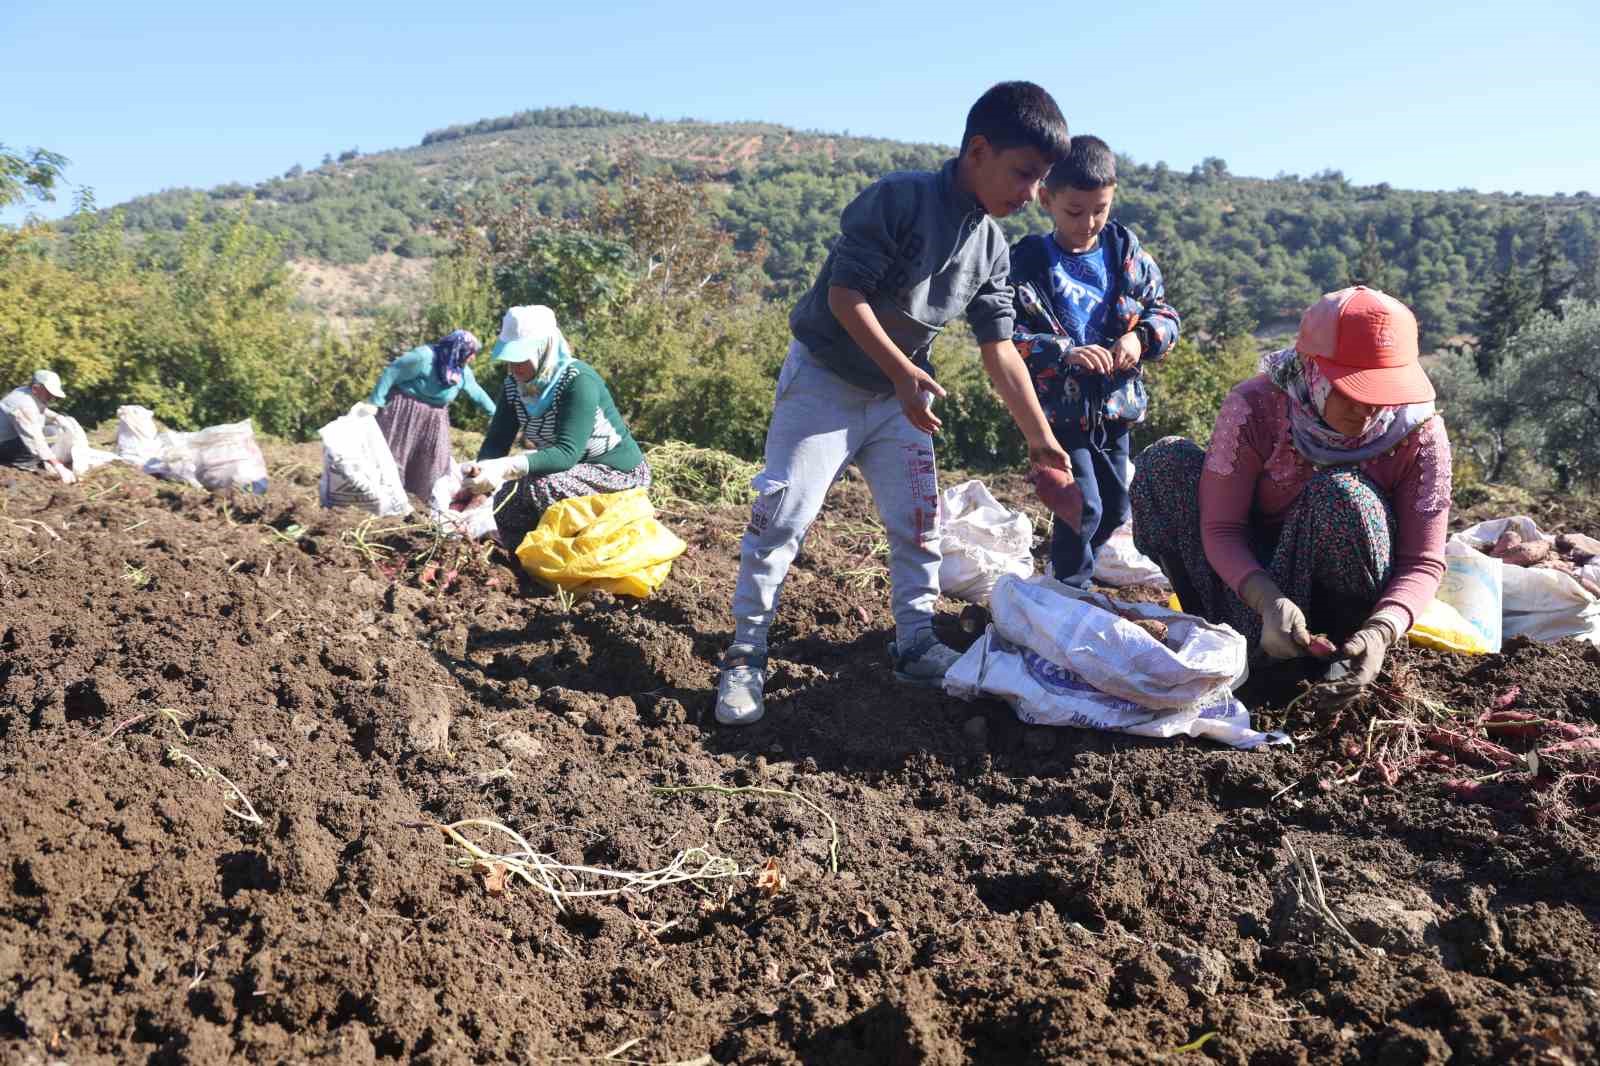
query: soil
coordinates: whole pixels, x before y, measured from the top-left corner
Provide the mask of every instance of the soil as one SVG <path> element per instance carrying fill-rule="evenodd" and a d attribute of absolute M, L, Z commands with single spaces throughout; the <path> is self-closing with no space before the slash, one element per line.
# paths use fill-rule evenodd
<path fill-rule="evenodd" d="M 1023 727 L 1005 706 L 897 687 L 887 672 L 887 579 L 865 490 L 853 480 L 839 486 L 797 564 L 776 626 L 767 720 L 743 732 L 717 728 L 710 712 L 744 510 L 731 506 L 662 514 L 691 547 L 657 595 L 642 602 L 597 595 L 568 606 L 474 549 L 316 505 L 317 449 L 273 449 L 270 494 L 226 499 L 110 468 L 69 489 L 30 475 L 0 475 L 0 776 L 0 1061 L 23 1064 L 281 1062 L 994 1063 L 1208 1061 L 1231 1063 L 1579 1063 L 1600 1055 L 1600 853 L 1593 822 L 1455 801 L 1429 776 L 1340 783 L 1341 735 L 1286 705 L 1259 707 L 1261 721 L 1297 735 L 1298 749 L 1236 752 L 1208 744 Z M 1397 651 L 1390 672 L 1434 700 L 1475 711 L 1514 683 L 1523 707 L 1574 722 L 1600 720 L 1600 656 L 1583 644 L 1517 644 L 1492 657 Z M 734 860 L 745 875 L 569 903 L 467 863 L 437 826 L 466 819 L 495 820 L 561 864 L 656 871 L 686 848 Z M 1311 855 L 1345 937 L 1306 905 L 1291 852 Z M 1546 510 L 1589 534 L 1600 508 L 1566 499 Z M 652 787 L 694 784 L 779 792 L 658 794 Z M 944 602 L 941 635 L 964 647 L 958 604 Z M 509 851 L 507 838 L 469 827 L 467 837 Z M 1002 500 L 1021 501 L 1021 480 L 998 480 Z M 838 872 L 831 870 L 829 817 L 838 823 Z"/>

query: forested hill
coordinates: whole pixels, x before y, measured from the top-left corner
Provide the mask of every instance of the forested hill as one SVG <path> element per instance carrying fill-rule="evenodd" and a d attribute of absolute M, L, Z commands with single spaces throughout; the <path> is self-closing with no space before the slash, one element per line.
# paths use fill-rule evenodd
<path fill-rule="evenodd" d="M 424 257 L 440 250 L 430 226 L 463 196 L 503 197 L 507 181 L 526 179 L 526 196 L 551 216 L 577 216 L 625 157 L 718 183 L 722 220 L 746 247 L 765 238 L 774 296 L 785 296 L 809 280 L 834 234 L 839 210 L 864 184 L 888 170 L 934 167 L 951 153 L 950 147 L 799 131 L 768 124 L 652 120 L 645 116 L 575 107 L 534 111 L 428 132 L 417 147 L 366 154 L 354 148 L 253 187 L 232 183 L 204 191 L 172 190 L 132 201 L 121 208 L 131 231 L 156 232 L 178 229 L 200 196 L 203 215 L 213 215 L 254 195 L 254 219 L 282 237 L 291 255 L 352 264 L 381 251 Z M 1479 299 L 1496 272 L 1513 262 L 1532 267 L 1544 249 L 1548 275 L 1590 285 L 1600 262 L 1600 203 L 1586 191 L 1555 197 L 1403 190 L 1350 184 L 1337 172 L 1263 179 L 1234 176 L 1214 157 L 1186 171 L 1123 161 L 1116 215 L 1135 229 L 1166 271 L 1180 309 L 1194 316 L 1237 315 L 1268 322 L 1287 319 L 1317 294 L 1360 277 L 1400 293 L 1416 307 L 1432 344 L 1474 329 Z M 1036 208 L 1004 224 L 1013 237 L 1046 225 Z M 1116 130 L 1094 130 L 1112 142 Z"/>

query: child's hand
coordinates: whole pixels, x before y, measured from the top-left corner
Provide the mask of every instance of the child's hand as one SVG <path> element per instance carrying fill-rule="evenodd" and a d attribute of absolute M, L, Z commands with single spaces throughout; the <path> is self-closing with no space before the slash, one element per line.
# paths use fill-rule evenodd
<path fill-rule="evenodd" d="M 1085 345 L 1070 349 L 1067 353 L 1067 362 L 1099 374 L 1107 374 L 1112 371 L 1114 364 L 1114 356 L 1100 345 Z"/>
<path fill-rule="evenodd" d="M 1112 352 L 1115 370 L 1120 371 L 1130 370 L 1138 365 L 1142 354 L 1143 345 L 1135 332 L 1129 332 L 1121 336 L 1113 347 Z"/>
<path fill-rule="evenodd" d="M 1031 468 L 1050 468 L 1070 472 L 1070 458 L 1057 441 L 1052 439 L 1029 446 L 1028 453 Z"/>
<path fill-rule="evenodd" d="M 930 375 L 913 366 L 911 372 L 895 380 L 895 393 L 908 420 L 916 429 L 931 435 L 941 429 L 942 423 L 931 411 L 934 398 L 943 398 L 947 393 Z"/>

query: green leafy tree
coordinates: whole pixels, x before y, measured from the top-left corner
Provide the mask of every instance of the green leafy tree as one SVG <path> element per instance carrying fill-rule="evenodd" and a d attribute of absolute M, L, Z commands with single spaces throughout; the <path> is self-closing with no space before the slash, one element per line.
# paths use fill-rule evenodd
<path fill-rule="evenodd" d="M 1134 452 L 1166 436 L 1183 436 L 1203 446 L 1210 440 L 1217 412 L 1231 388 L 1256 374 L 1259 357 L 1258 346 L 1249 335 L 1237 335 L 1217 344 L 1202 345 L 1185 336 L 1160 362 L 1150 365 L 1145 372 L 1150 407 L 1145 421 L 1134 428 Z"/>
<path fill-rule="evenodd" d="M 1486 380 L 1496 377 L 1498 364 L 1506 357 L 1512 339 L 1527 323 L 1537 308 L 1537 294 L 1522 271 L 1512 262 L 1497 274 L 1483 296 L 1478 313 L 1478 337 L 1475 354 L 1478 375 Z"/>
<path fill-rule="evenodd" d="M 575 327 L 597 318 L 604 319 L 628 302 L 639 279 L 632 251 L 623 242 L 568 228 L 543 228 L 530 235 L 519 254 L 508 256 L 493 272 L 495 287 L 506 305 L 543 304 L 555 309 L 560 319 Z"/>
<path fill-rule="evenodd" d="M 1437 391 L 1439 408 L 1446 412 L 1447 427 L 1455 453 L 1469 455 L 1484 480 L 1498 483 L 1514 472 L 1521 473 L 1526 459 L 1538 450 L 1537 430 L 1530 396 L 1523 386 L 1525 368 L 1514 346 L 1484 374 L 1476 353 L 1461 349 L 1444 354 L 1429 373 Z"/>
<path fill-rule="evenodd" d="M 1561 267 L 1562 255 L 1550 222 L 1546 219 L 1541 235 L 1539 249 L 1534 267 L 1534 276 L 1537 289 L 1536 308 L 1550 314 L 1560 315 L 1562 301 L 1572 287 L 1573 279 L 1560 276 L 1564 273 Z"/>
<path fill-rule="evenodd" d="M 303 434 L 318 396 L 308 388 L 307 371 L 316 336 L 310 321 L 293 309 L 296 290 L 276 238 L 251 222 L 249 201 L 242 208 L 210 224 L 200 221 L 198 204 L 160 287 L 153 287 L 149 317 L 141 332 L 137 362 L 128 368 L 124 384 L 161 418 L 180 429 L 252 417 L 265 431 L 290 437 Z"/>
<path fill-rule="evenodd" d="M 973 471 L 1016 469 L 1026 461 L 1026 444 L 983 369 L 976 342 L 964 321 L 957 321 L 936 339 L 931 355 L 938 379 L 948 395 L 937 402 L 935 411 L 943 426 L 934 439 L 936 456 L 941 467 Z"/>
<path fill-rule="evenodd" d="M 41 148 L 33 148 L 16 151 L 0 143 L 0 209 L 30 200 L 53 201 L 55 188 L 68 161 L 64 156 Z"/>
<path fill-rule="evenodd" d="M 1514 339 L 1522 369 L 1519 384 L 1528 396 L 1527 406 L 1541 433 L 1541 457 L 1556 474 L 1559 490 L 1569 491 L 1578 484 L 1591 488 L 1600 485 L 1600 344 L 1600 304 L 1568 300 L 1557 314 L 1540 311 Z"/>
<path fill-rule="evenodd" d="M 1366 228 L 1359 256 L 1351 272 L 1348 284 L 1364 286 L 1392 294 L 1396 293 L 1397 285 L 1385 261 L 1375 225 L 1369 221 Z"/>

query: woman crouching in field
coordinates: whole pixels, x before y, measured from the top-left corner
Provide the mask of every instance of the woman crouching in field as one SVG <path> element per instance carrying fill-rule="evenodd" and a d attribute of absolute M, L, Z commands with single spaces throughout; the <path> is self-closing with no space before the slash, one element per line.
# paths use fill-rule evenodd
<path fill-rule="evenodd" d="M 506 314 L 492 358 L 509 366 L 502 397 L 476 461 L 463 468 L 467 489 L 475 495 L 493 494 L 496 521 L 501 543 L 513 553 L 551 505 L 562 499 L 650 486 L 650 469 L 619 413 L 607 386 L 592 366 L 573 358 L 551 310 L 544 306 L 512 307 Z M 519 441 L 526 450 L 509 454 Z"/>
<path fill-rule="evenodd" d="M 1185 609 L 1236 628 L 1272 659 L 1333 659 L 1319 697 L 1334 703 L 1349 698 L 1376 678 L 1385 656 L 1435 594 L 1445 569 L 1444 550 L 1451 498 L 1451 453 L 1442 419 L 1434 409 L 1434 389 L 1419 364 L 1417 323 L 1408 307 L 1381 292 L 1358 286 L 1327 294 L 1302 316 L 1295 346 L 1265 356 L 1261 373 L 1232 389 L 1222 406 L 1207 450 L 1176 436 L 1153 443 L 1139 458 L 1131 490 L 1135 544 L 1163 567 Z"/>

